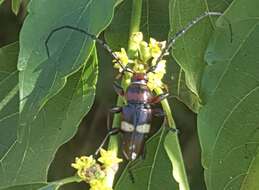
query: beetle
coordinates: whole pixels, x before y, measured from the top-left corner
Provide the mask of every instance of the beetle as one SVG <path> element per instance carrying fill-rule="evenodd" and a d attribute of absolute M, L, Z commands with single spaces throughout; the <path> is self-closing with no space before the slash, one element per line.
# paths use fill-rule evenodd
<path fill-rule="evenodd" d="M 126 105 L 121 107 L 115 107 L 110 110 L 111 113 L 121 113 L 121 123 L 120 127 L 110 129 L 100 146 L 97 150 L 96 155 L 109 137 L 110 136 L 121 132 L 122 136 L 121 148 L 124 156 L 128 161 L 132 161 L 136 159 L 141 155 L 144 157 L 145 151 L 145 143 L 147 135 L 150 133 L 151 124 L 153 116 L 162 116 L 164 115 L 162 110 L 152 108 L 152 105 L 157 104 L 166 98 L 170 94 L 165 93 L 155 96 L 149 88 L 148 89 L 147 82 L 148 82 L 147 75 L 150 72 L 154 72 L 158 64 L 157 63 L 167 54 L 178 38 L 184 34 L 197 23 L 205 18 L 209 16 L 221 16 L 223 13 L 215 12 L 205 12 L 205 13 L 197 17 L 188 24 L 183 29 L 179 31 L 167 41 L 166 45 L 161 54 L 156 61 L 156 64 L 152 66 L 148 69 L 146 73 L 136 73 L 126 66 L 123 66 L 119 58 L 105 42 L 97 38 L 95 35 L 91 34 L 84 30 L 73 26 L 66 25 L 52 30 L 48 36 L 45 41 L 45 45 L 48 57 L 50 56 L 48 45 L 48 43 L 52 35 L 56 32 L 64 29 L 68 29 L 76 31 L 85 35 L 98 43 L 111 54 L 111 55 L 120 66 L 122 69 L 122 76 L 125 72 L 129 72 L 133 74 L 131 82 L 125 91 L 125 93 L 123 89 L 118 83 L 114 83 L 114 88 L 118 95 L 124 97 L 126 101 Z M 174 132 L 178 131 L 175 129 L 169 129 Z"/>
<path fill-rule="evenodd" d="M 140 155 L 145 158 L 145 140 L 148 134 L 150 133 L 151 123 L 153 116 L 164 116 L 163 111 L 158 108 L 152 108 L 152 105 L 156 104 L 166 98 L 170 94 L 166 93 L 160 95 L 154 96 L 150 89 L 148 88 L 147 83 L 148 81 L 146 73 L 134 73 L 132 77 L 131 82 L 127 88 L 125 92 L 117 83 L 114 83 L 114 87 L 117 94 L 124 97 L 126 101 L 126 105 L 121 107 L 116 107 L 110 110 L 113 113 L 121 113 L 121 126 L 118 128 L 114 128 L 109 131 L 108 136 L 119 132 L 122 134 L 122 138 L 121 147 L 124 157 L 129 161 L 135 160 Z"/>

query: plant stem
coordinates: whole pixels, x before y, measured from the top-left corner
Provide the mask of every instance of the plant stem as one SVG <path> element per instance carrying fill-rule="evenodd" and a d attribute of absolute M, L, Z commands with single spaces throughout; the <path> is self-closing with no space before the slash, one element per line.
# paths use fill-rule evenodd
<path fill-rule="evenodd" d="M 119 144 L 118 140 L 117 135 L 115 136 L 111 136 L 109 141 L 108 148 L 110 150 L 116 151 L 117 154 L 118 152 L 118 144 Z M 112 125 L 112 128 L 119 127 L 120 127 L 120 116 L 119 114 L 115 114 L 114 117 Z M 116 105 L 118 106 L 122 106 L 123 104 L 123 100 L 120 96 L 119 98 L 118 96 L 117 103 Z"/>
<path fill-rule="evenodd" d="M 131 17 L 130 30 L 129 35 L 128 50 L 128 54 L 129 56 L 133 54 L 132 50 L 132 46 L 133 44 L 131 40 L 131 36 L 136 32 L 138 32 L 140 31 L 140 27 L 142 11 L 142 0 L 132 0 L 132 4 Z"/>
<path fill-rule="evenodd" d="M 173 174 L 174 178 L 179 184 L 179 189 L 182 190 L 190 190 L 188 180 L 186 173 L 183 159 L 181 149 L 179 142 L 178 136 L 174 134 L 170 133 L 169 133 L 165 139 L 164 145 L 167 153 L 172 164 L 173 170 Z M 172 114 L 169 103 L 168 103 L 167 99 L 166 99 L 161 102 L 164 112 L 165 112 L 169 127 L 172 128 L 176 128 L 176 127 Z M 159 88 L 155 88 L 157 89 L 154 89 L 156 94 L 162 94 L 163 90 Z"/>
<path fill-rule="evenodd" d="M 81 182 L 82 180 L 79 176 L 75 175 L 75 176 L 68 177 L 58 181 L 57 182 L 63 185 L 66 184 L 74 182 Z"/>
<path fill-rule="evenodd" d="M 81 182 L 82 180 L 79 176 L 75 175 L 75 176 L 68 177 L 63 179 L 51 182 L 49 183 L 52 184 L 57 184 L 58 187 L 60 187 L 66 184 L 76 182 Z"/>

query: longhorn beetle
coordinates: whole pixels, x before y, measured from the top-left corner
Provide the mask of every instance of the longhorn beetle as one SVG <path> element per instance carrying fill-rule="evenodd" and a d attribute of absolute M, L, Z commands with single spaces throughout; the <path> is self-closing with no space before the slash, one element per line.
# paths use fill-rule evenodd
<path fill-rule="evenodd" d="M 133 74 L 131 81 L 125 92 L 122 87 L 116 83 L 114 83 L 114 88 L 118 95 L 124 97 L 126 101 L 126 105 L 121 107 L 115 107 L 110 110 L 110 113 L 121 113 L 121 126 L 118 128 L 114 128 L 110 129 L 100 146 L 95 153 L 97 154 L 108 138 L 110 136 L 116 134 L 120 132 L 122 135 L 122 151 L 126 159 L 130 161 L 134 160 L 144 153 L 146 135 L 150 132 L 151 121 L 153 116 L 164 116 L 163 111 L 159 109 L 155 109 L 151 106 L 160 102 L 166 98 L 170 94 L 165 93 L 155 96 L 152 92 L 147 85 L 148 80 L 147 75 L 150 72 L 154 72 L 156 69 L 158 64 L 162 59 L 169 51 L 179 37 L 180 37 L 184 34 L 197 23 L 205 18 L 209 16 L 221 16 L 223 13 L 215 12 L 205 12 L 205 13 L 196 18 L 186 25 L 186 27 L 179 31 L 173 36 L 169 38 L 165 46 L 160 55 L 157 59 L 155 64 L 148 69 L 146 73 L 137 73 L 128 67 L 128 65 L 124 66 L 123 65 L 118 57 L 106 43 L 95 36 L 82 29 L 67 25 L 57 28 L 51 31 L 46 40 L 45 45 L 48 57 L 50 56 L 48 45 L 48 43 L 52 35 L 56 32 L 64 29 L 68 29 L 76 31 L 85 35 L 98 43 L 111 54 L 111 55 L 120 66 L 122 69 L 122 76 L 126 71 Z M 170 129 L 170 131 L 177 132 L 177 129 Z M 231 33 L 231 27 L 230 30 Z"/>

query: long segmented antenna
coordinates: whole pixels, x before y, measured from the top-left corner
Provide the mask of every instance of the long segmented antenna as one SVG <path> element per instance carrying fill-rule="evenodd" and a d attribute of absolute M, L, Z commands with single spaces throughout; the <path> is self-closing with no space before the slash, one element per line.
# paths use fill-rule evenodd
<path fill-rule="evenodd" d="M 66 26 L 62 26 L 51 31 L 46 40 L 45 41 L 45 46 L 48 57 L 50 57 L 49 46 L 48 48 L 48 43 L 50 39 L 54 33 L 64 29 L 69 29 L 80 32 L 81 33 L 89 37 L 93 40 L 100 44 L 104 49 L 106 49 L 121 67 L 123 71 L 121 72 L 125 72 L 125 71 L 133 73 L 134 72 L 127 67 L 128 66 L 123 66 L 119 58 L 118 57 L 107 44 L 103 41 L 97 38 L 95 35 L 91 34 L 84 30 L 79 28 L 77 28 L 73 26 L 65 25 Z"/>
<path fill-rule="evenodd" d="M 171 47 L 175 44 L 176 40 L 186 33 L 189 30 L 196 24 L 205 18 L 209 16 L 219 16 L 223 15 L 222 13 L 218 12 L 206 12 L 201 15 L 197 17 L 186 25 L 183 29 L 179 31 L 167 41 L 167 43 L 166 47 L 162 50 L 161 54 L 156 61 L 156 64 L 154 66 L 150 67 L 148 71 L 146 72 L 153 72 L 156 68 L 158 64 L 169 51 Z M 232 40 L 232 29 L 230 23 L 228 21 L 231 34 L 231 42 Z"/>

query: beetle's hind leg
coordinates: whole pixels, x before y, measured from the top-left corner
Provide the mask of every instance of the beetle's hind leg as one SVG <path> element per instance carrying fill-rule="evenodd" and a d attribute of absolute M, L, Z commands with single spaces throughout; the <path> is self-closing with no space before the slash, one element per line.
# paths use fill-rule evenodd
<path fill-rule="evenodd" d="M 110 136 L 118 134 L 120 132 L 120 128 L 112 128 L 106 135 L 102 142 L 96 151 L 95 154 L 96 156 L 98 154 L 100 150 L 104 145 Z"/>
<path fill-rule="evenodd" d="M 158 108 L 153 108 L 152 110 L 152 114 L 157 117 L 164 117 L 164 121 L 162 125 L 169 131 L 174 133 L 178 134 L 180 133 L 179 129 L 170 127 L 168 126 L 167 121 L 166 115 L 162 109 Z"/>
<path fill-rule="evenodd" d="M 130 180 L 132 183 L 135 183 L 135 179 L 134 175 L 131 168 L 130 170 L 129 168 L 128 172 Z"/>
<path fill-rule="evenodd" d="M 110 136 L 118 134 L 120 132 L 120 128 L 119 127 L 113 128 L 112 128 L 110 124 L 110 120 L 111 114 L 118 113 L 120 113 L 122 111 L 122 107 L 113 107 L 115 108 L 111 108 L 109 111 L 107 118 L 107 124 L 108 132 L 100 145 L 96 151 L 95 154 L 96 155 L 98 154 L 100 150 L 104 145 Z"/>
<path fill-rule="evenodd" d="M 170 128 L 168 124 L 167 123 L 167 119 L 165 115 L 163 125 L 168 132 L 171 132 L 176 134 L 177 136 L 180 132 L 179 129 L 171 127 Z"/>
<path fill-rule="evenodd" d="M 133 162 L 129 161 L 128 173 L 130 181 L 133 183 L 135 183 L 135 178 L 133 172 L 134 167 L 133 169 L 133 167 L 139 162 L 137 161 Z"/>

